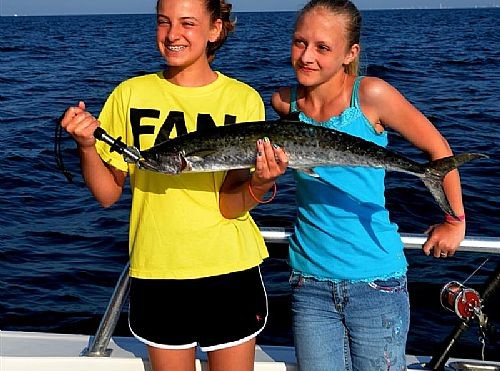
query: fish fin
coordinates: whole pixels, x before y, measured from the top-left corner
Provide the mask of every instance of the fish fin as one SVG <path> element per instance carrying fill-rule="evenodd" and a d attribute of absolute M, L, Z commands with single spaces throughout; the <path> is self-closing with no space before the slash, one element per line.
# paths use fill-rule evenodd
<path fill-rule="evenodd" d="M 466 153 L 458 155 L 447 157 L 430 162 L 424 165 L 425 171 L 422 180 L 425 185 L 429 190 L 443 211 L 458 220 L 459 220 L 457 216 L 451 207 L 443 189 L 443 179 L 447 173 L 472 160 L 483 158 L 489 158 L 489 156 L 478 153 Z"/>
<path fill-rule="evenodd" d="M 202 162 L 204 161 L 204 158 L 201 156 L 189 156 L 189 160 L 191 163 Z"/>

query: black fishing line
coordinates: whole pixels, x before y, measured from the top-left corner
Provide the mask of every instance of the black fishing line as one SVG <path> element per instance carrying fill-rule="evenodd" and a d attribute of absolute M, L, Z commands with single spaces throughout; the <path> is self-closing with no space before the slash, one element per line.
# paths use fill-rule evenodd
<path fill-rule="evenodd" d="M 56 164 L 56 168 L 65 176 L 69 183 L 73 183 L 73 176 L 66 168 L 64 164 L 62 155 L 61 146 L 63 135 L 63 129 L 61 125 L 61 121 L 64 115 L 64 114 L 57 119 L 55 123 L 54 144 L 54 152 Z"/>

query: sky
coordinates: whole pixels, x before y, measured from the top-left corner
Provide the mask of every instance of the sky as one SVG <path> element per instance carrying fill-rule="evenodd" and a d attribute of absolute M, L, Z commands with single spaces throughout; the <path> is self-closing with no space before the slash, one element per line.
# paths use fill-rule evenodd
<path fill-rule="evenodd" d="M 4 16 L 21 15 L 62 15 L 85 14 L 132 14 L 153 13 L 155 8 L 156 0 L 0 0 L 0 15 Z M 452 7 L 500 7 L 500 0 L 353 0 L 360 10 L 375 9 L 402 8 L 427 8 Z M 235 12 L 254 11 L 295 11 L 301 8 L 307 0 L 229 0 Z"/>

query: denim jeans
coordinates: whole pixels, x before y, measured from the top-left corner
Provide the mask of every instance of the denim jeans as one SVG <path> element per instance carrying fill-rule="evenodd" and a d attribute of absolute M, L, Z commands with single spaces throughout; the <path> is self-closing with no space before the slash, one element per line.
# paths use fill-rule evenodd
<path fill-rule="evenodd" d="M 289 278 L 293 291 L 292 308 L 294 339 L 297 358 L 300 371 L 353 371 L 406 370 L 405 348 L 409 324 L 409 299 L 405 277 L 392 278 L 370 282 L 342 282 L 321 281 L 294 274 Z"/>

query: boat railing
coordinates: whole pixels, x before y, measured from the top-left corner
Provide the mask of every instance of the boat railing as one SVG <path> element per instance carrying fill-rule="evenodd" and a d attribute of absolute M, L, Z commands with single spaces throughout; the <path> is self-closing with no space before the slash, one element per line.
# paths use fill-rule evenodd
<path fill-rule="evenodd" d="M 111 354 L 111 350 L 107 348 L 118 321 L 121 312 L 124 304 L 128 296 L 129 290 L 129 263 L 127 263 L 120 275 L 105 312 L 102 318 L 95 336 L 91 340 L 90 345 L 81 352 L 81 356 L 98 357 L 109 357 Z"/>
<path fill-rule="evenodd" d="M 98 357 L 109 357 L 112 351 L 107 348 L 117 323 L 124 304 L 128 296 L 129 288 L 129 263 L 124 268 L 119 278 L 105 312 L 102 318 L 95 336 L 91 340 L 88 347 L 83 350 L 81 356 Z M 486 254 L 500 254 L 500 238 L 492 237 L 468 237 L 461 243 L 460 252 L 474 252 Z M 275 244 L 288 244 L 288 240 L 292 233 L 292 229 L 280 227 L 262 227 L 260 229 L 266 243 Z M 421 249 L 426 239 L 426 235 L 408 234 L 402 234 L 402 240 L 406 249 L 410 250 Z"/>

